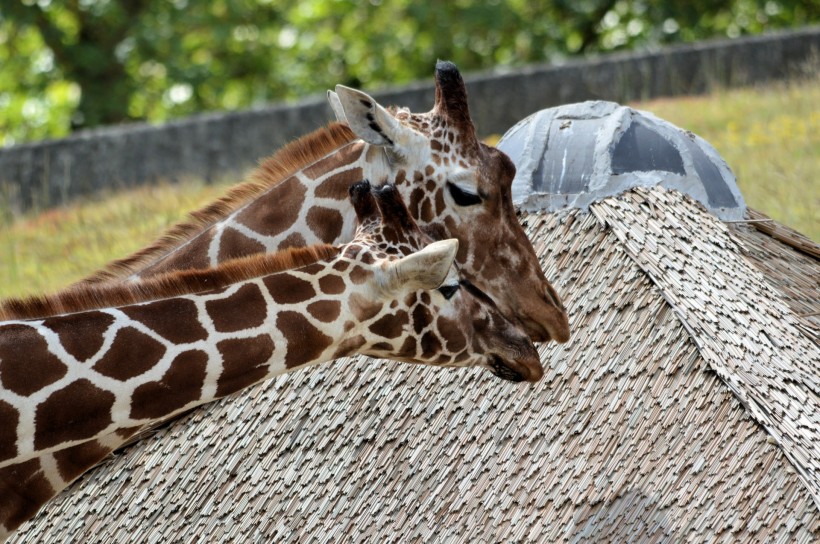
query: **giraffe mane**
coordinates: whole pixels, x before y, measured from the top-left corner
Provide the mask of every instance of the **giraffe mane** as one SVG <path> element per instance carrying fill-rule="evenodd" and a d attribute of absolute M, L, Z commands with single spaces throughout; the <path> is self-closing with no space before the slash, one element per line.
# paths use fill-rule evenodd
<path fill-rule="evenodd" d="M 222 288 L 231 284 L 274 273 L 302 267 L 336 256 L 341 250 L 325 243 L 312 246 L 299 248 L 290 248 L 271 254 L 256 254 L 231 260 L 209 269 L 167 272 L 138 282 L 97 284 L 78 284 L 52 295 L 37 295 L 25 298 L 16 298 L 0 301 L 0 321 L 23 319 L 36 319 L 71 313 L 135 304 Z"/>
<path fill-rule="evenodd" d="M 273 186 L 287 179 L 300 170 L 326 156 L 336 149 L 358 138 L 347 125 L 334 122 L 287 144 L 272 155 L 262 160 L 247 181 L 232 188 L 223 196 L 199 209 L 188 214 L 188 218 L 170 228 L 150 245 L 125 258 L 113 261 L 77 284 L 99 283 L 120 279 L 134 273 L 163 255 L 178 244 L 189 240 L 206 228 L 227 217 L 243 205 L 258 197 Z"/>

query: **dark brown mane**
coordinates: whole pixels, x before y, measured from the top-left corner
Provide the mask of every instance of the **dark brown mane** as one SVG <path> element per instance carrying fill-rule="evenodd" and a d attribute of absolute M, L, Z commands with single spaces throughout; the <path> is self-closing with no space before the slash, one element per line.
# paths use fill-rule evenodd
<path fill-rule="evenodd" d="M 171 272 L 137 282 L 98 284 L 79 284 L 53 295 L 37 296 L 21 299 L 10 299 L 0 302 L 0 321 L 16 319 L 31 319 L 145 302 L 222 288 L 234 283 L 274 273 L 301 267 L 336 256 L 340 249 L 321 244 L 302 248 L 292 248 L 271 254 L 258 254 L 229 261 L 210 269 Z"/>
<path fill-rule="evenodd" d="M 326 126 L 287 144 L 275 153 L 263 160 L 247 181 L 232 188 L 222 197 L 198 210 L 190 213 L 188 219 L 173 226 L 153 243 L 128 257 L 110 263 L 76 285 L 80 285 L 118 280 L 137 272 L 179 244 L 188 240 L 220 220 L 225 218 L 238 208 L 259 196 L 276 184 L 285 180 L 298 171 L 328 155 L 334 150 L 356 139 L 355 135 L 348 126 L 338 123 L 332 123 Z"/>

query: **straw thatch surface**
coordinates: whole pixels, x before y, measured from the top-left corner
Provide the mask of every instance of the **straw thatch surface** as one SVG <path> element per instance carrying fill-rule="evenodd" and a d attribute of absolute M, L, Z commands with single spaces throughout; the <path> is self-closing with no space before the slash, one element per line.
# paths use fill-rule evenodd
<path fill-rule="evenodd" d="M 590 213 L 524 214 L 529 235 L 570 311 L 575 336 L 567 345 L 542 347 L 545 380 L 532 386 L 504 383 L 479 370 L 440 370 L 362 359 L 341 361 L 291 374 L 191 414 L 103 464 L 46 507 L 39 517 L 23 527 L 18 541 L 139 542 L 542 541 L 760 541 L 811 542 L 820 536 L 818 487 L 820 458 L 819 358 L 816 340 L 794 316 L 795 306 L 816 312 L 820 303 L 811 283 L 795 283 L 784 296 L 763 261 L 768 250 L 788 262 L 785 248 L 758 250 L 756 233 L 737 235 L 683 195 L 657 188 L 635 190 L 593 205 Z M 818 278 L 817 260 L 802 265 Z"/>
<path fill-rule="evenodd" d="M 751 223 L 730 223 L 730 230 L 734 238 L 740 242 L 747 260 L 760 270 L 764 278 L 790 307 L 804 334 L 816 340 L 820 337 L 820 265 L 820 247 L 802 235 L 775 222 L 760 212 L 749 210 Z"/>

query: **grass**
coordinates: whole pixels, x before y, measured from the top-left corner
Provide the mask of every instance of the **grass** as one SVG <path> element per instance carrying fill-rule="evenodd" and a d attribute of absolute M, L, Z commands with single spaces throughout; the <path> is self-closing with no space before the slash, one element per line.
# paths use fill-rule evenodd
<path fill-rule="evenodd" d="M 748 205 L 764 212 L 815 240 L 820 240 L 820 110 L 820 77 L 801 82 L 746 89 L 720 91 L 707 96 L 667 99 L 631 104 L 635 108 L 651 111 L 660 117 L 700 135 L 715 146 L 734 171 Z M 160 185 L 100 196 L 90 201 L 34 215 L 11 218 L 0 224 L 0 298 L 53 291 L 87 275 L 111 260 L 123 257 L 148 244 L 172 224 L 184 218 L 186 212 L 200 207 L 225 192 L 226 184 L 209 185 L 189 179 L 176 185 Z"/>
<path fill-rule="evenodd" d="M 200 181 L 187 180 L 176 185 L 166 184 L 145 187 L 106 195 L 67 207 L 54 209 L 32 216 L 25 216 L 12 221 L 4 228 L 0 225 L 0 298 L 53 291 L 80 279 L 114 259 L 125 257 L 151 242 L 169 226 L 183 219 L 186 212 L 196 209 L 221 195 L 226 189 L 225 185 L 207 185 Z"/>
<path fill-rule="evenodd" d="M 733 170 L 747 205 L 764 212 L 778 221 L 799 231 L 815 241 L 820 241 L 820 106 L 820 76 L 797 83 L 780 84 L 757 88 L 719 91 L 708 96 L 657 100 L 633 104 L 636 108 L 651 111 L 656 115 L 705 138 L 715 147 Z"/>

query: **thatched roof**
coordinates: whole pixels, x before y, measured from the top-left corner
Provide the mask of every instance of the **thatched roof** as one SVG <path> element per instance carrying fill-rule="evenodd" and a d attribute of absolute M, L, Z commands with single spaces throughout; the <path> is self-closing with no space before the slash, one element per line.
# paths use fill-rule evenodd
<path fill-rule="evenodd" d="M 565 299 L 574 333 L 570 343 L 541 347 L 546 377 L 535 385 L 505 384 L 484 371 L 437 369 L 364 359 L 344 360 L 284 376 L 235 397 L 198 410 L 113 457 L 70 488 L 21 529 L 16 542 L 415 541 L 505 542 L 524 541 L 812 541 L 820 536 L 820 351 L 819 347 L 820 271 L 817 245 L 803 239 L 809 251 L 796 251 L 787 238 L 772 237 L 774 222 L 723 224 L 688 196 L 658 187 L 635 189 L 576 210 L 525 213 L 523 219 L 548 276 Z"/>

